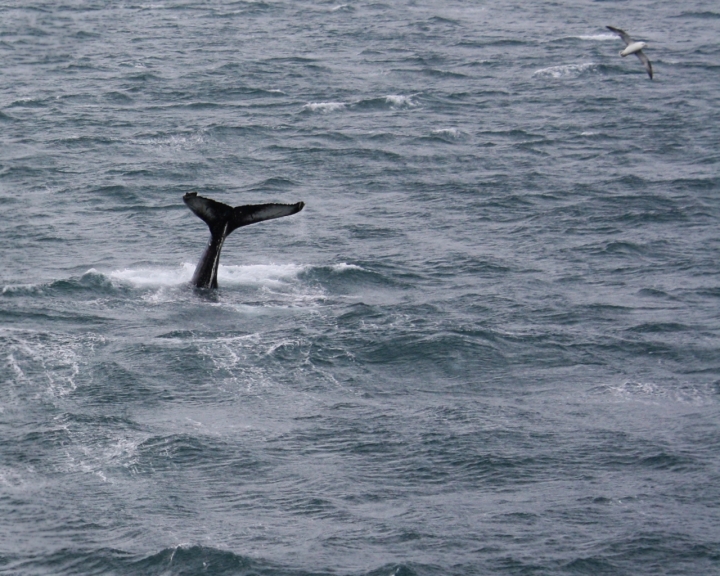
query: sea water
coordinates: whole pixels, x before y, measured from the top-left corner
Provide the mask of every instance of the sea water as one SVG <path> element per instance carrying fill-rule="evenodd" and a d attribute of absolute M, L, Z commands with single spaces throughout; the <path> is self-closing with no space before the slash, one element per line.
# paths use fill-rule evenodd
<path fill-rule="evenodd" d="M 716 2 L 420 1 L 30 0 L 4 2 L 0 12 L 0 574 L 440 576 L 490 574 L 720 574 L 720 11 Z M 188 285 L 209 230 L 181 201 L 189 190 L 231 205 L 305 201 L 301 214 L 237 230 L 224 244 L 217 291 L 196 291 Z M 624 43 L 605 26 L 617 26 L 643 42 L 656 74 L 651 82 L 637 57 L 619 58 Z"/>

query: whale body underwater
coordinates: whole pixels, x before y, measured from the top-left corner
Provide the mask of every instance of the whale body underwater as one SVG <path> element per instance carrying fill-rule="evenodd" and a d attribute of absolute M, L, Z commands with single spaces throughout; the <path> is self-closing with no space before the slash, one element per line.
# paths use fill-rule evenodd
<path fill-rule="evenodd" d="M 271 204 L 248 205 L 233 207 L 217 201 L 199 196 L 194 192 L 184 194 L 183 200 L 190 210 L 207 224 L 211 234 L 209 242 L 196 267 L 191 284 L 198 288 L 218 288 L 217 277 L 220 255 L 223 244 L 228 235 L 238 228 L 252 224 L 291 215 L 300 212 L 304 206 L 304 201 L 293 204 Z"/>

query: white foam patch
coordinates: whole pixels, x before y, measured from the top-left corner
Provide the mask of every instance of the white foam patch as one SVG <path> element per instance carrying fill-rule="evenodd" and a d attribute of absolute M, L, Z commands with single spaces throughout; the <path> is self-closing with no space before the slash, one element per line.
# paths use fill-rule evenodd
<path fill-rule="evenodd" d="M 114 477 L 121 468 L 133 475 L 138 474 L 138 449 L 141 443 L 147 439 L 146 437 L 131 438 L 124 436 L 112 438 L 90 435 L 61 422 L 60 427 L 66 430 L 71 439 L 70 443 L 65 446 L 63 468 L 69 471 L 95 475 L 102 481 L 111 484 L 115 482 Z"/>
<path fill-rule="evenodd" d="M 386 95 L 386 102 L 391 105 L 398 107 L 405 106 L 410 107 L 415 106 L 411 96 L 399 95 Z"/>
<path fill-rule="evenodd" d="M 547 78 L 554 78 L 558 79 L 563 78 L 570 78 L 577 77 L 584 73 L 597 67 L 597 63 L 589 62 L 587 63 L 563 65 L 537 70 L 533 75 L 533 77 Z"/>
<path fill-rule="evenodd" d="M 293 264 L 267 264 L 235 266 L 221 264 L 218 270 L 218 283 L 229 285 L 277 286 L 295 277 L 304 270 L 305 266 Z M 143 268 L 118 270 L 111 273 L 109 278 L 141 288 L 150 287 L 165 287 L 178 286 L 190 282 L 196 266 L 191 263 L 184 263 L 182 267 L 173 269 L 157 268 Z"/>
<path fill-rule="evenodd" d="M 156 287 L 181 285 L 190 281 L 194 271 L 195 266 L 189 263 L 185 263 L 181 268 L 170 269 L 154 268 L 146 268 L 118 270 L 110 273 L 110 278 L 113 280 L 139 287 Z"/>
<path fill-rule="evenodd" d="M 462 131 L 456 128 L 446 128 L 442 129 L 436 129 L 431 132 L 433 135 L 438 136 L 454 139 L 458 139 L 463 135 Z"/>
<path fill-rule="evenodd" d="M 317 103 L 310 103 L 306 104 L 302 109 L 307 110 L 314 112 L 319 112 L 323 113 L 334 112 L 345 108 L 347 104 L 343 102 L 321 102 Z"/>
<path fill-rule="evenodd" d="M 206 138 L 204 134 L 200 132 L 195 132 L 197 133 L 171 135 L 163 137 L 153 138 L 148 141 L 150 145 L 161 149 L 166 148 L 173 150 L 189 150 L 198 147 L 206 142 Z"/>
<path fill-rule="evenodd" d="M 0 403 L 14 404 L 21 398 L 60 398 L 71 394 L 78 386 L 78 381 L 82 379 L 88 353 L 92 354 L 96 345 L 100 345 L 105 342 L 104 338 L 90 333 L 77 336 L 16 331 L 0 334 L 3 346 L 4 364 L 10 377 L 0 397 Z"/>
<path fill-rule="evenodd" d="M 218 272 L 218 281 L 227 284 L 245 285 L 276 286 L 283 284 L 294 278 L 305 269 L 305 266 L 290 264 L 279 265 L 273 264 L 266 265 L 225 266 L 221 265 Z"/>
<path fill-rule="evenodd" d="M 705 404 L 712 399 L 713 394 L 709 386 L 695 383 L 665 383 L 661 384 L 650 382 L 627 381 L 618 384 L 602 386 L 600 390 L 625 401 L 645 401 L 655 403 L 662 403 L 671 402 L 681 404 L 700 405 Z"/>
<path fill-rule="evenodd" d="M 335 272 L 342 272 L 346 270 L 364 270 L 363 268 L 357 265 L 344 263 L 339 263 L 331 266 L 331 269 Z"/>
<path fill-rule="evenodd" d="M 615 41 L 619 38 L 617 35 L 610 33 L 602 33 L 604 34 L 588 35 L 580 35 L 574 37 L 582 40 L 599 41 L 606 41 L 610 40 Z"/>

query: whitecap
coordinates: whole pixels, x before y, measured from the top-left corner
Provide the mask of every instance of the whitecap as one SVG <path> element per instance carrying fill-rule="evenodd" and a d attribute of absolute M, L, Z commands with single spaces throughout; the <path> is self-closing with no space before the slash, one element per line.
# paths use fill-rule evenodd
<path fill-rule="evenodd" d="M 387 95 L 385 98 L 387 103 L 393 106 L 400 107 L 405 106 L 410 107 L 415 106 L 411 96 L 399 95 Z"/>
<path fill-rule="evenodd" d="M 462 131 L 456 128 L 444 128 L 442 129 L 436 129 L 431 132 L 433 136 L 437 136 L 445 138 L 456 139 L 460 138 L 463 134 Z"/>
<path fill-rule="evenodd" d="M 316 103 L 310 103 L 306 104 L 302 109 L 307 110 L 314 112 L 320 112 L 324 113 L 333 112 L 340 110 L 346 107 L 347 104 L 343 102 L 320 102 Z"/>
<path fill-rule="evenodd" d="M 345 263 L 339 263 L 331 266 L 330 269 L 335 272 L 342 272 L 348 270 L 359 270 L 363 271 L 364 269 L 357 265 Z"/>
<path fill-rule="evenodd" d="M 13 293 L 29 290 L 36 288 L 36 285 L 30 284 L 19 284 L 13 285 L 9 284 L 3 286 L 1 293 L 4 294 L 15 294 Z"/>

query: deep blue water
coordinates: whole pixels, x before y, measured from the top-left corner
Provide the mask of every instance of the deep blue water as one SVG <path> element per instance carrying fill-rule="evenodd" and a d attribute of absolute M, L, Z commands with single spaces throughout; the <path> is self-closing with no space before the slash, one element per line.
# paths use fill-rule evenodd
<path fill-rule="evenodd" d="M 720 574 L 720 7 L 713 1 L 488 2 L 420 0 L 414 2 L 32 1 L 0 4 L 0 574 L 432 576 L 494 574 Z M 181 201 L 188 190 L 232 205 L 305 201 L 301 214 L 237 230 L 224 245 L 218 292 L 196 291 L 187 285 L 209 232 Z M 604 26 L 617 26 L 643 41 L 656 73 L 652 82 L 635 56 L 619 58 L 623 43 Z"/>

